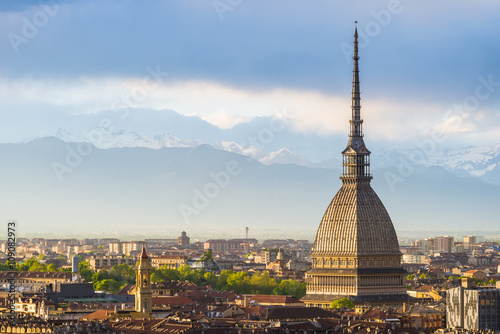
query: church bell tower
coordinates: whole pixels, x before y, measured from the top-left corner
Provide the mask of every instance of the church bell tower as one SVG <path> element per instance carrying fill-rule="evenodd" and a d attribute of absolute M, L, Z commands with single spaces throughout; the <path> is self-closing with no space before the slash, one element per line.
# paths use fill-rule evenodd
<path fill-rule="evenodd" d="M 135 311 L 139 313 L 143 313 L 145 317 L 150 317 L 152 309 L 152 301 L 151 278 L 152 268 L 150 260 L 143 245 L 142 251 L 136 264 L 136 279 L 135 302 Z"/>

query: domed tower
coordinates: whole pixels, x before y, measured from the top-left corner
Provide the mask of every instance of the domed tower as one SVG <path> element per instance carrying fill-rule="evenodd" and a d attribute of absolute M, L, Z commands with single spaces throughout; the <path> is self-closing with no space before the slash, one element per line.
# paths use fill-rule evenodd
<path fill-rule="evenodd" d="M 307 293 L 302 299 L 308 306 L 329 306 L 333 300 L 345 297 L 356 303 L 369 303 L 396 304 L 407 299 L 406 289 L 404 284 L 405 272 L 400 265 L 401 255 L 396 234 L 391 220 L 383 204 L 371 186 L 370 161 L 370 151 L 366 148 L 363 138 L 361 113 L 358 59 L 358 35 L 356 26 L 354 37 L 354 61 L 350 129 L 347 147 L 342 153 L 343 161 L 342 186 L 329 205 L 320 223 L 312 250 L 312 269 L 306 273 Z"/>
<path fill-rule="evenodd" d="M 152 308 L 152 300 L 151 279 L 152 269 L 151 262 L 146 252 L 144 244 L 142 250 L 142 251 L 136 264 L 136 279 L 135 302 L 135 311 L 139 313 L 143 313 L 146 317 L 150 317 Z"/>

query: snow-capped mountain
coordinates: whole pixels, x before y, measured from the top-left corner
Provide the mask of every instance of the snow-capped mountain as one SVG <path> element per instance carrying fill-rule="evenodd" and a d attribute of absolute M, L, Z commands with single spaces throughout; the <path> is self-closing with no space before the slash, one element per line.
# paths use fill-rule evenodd
<path fill-rule="evenodd" d="M 307 166 L 311 165 L 310 161 L 291 151 L 285 147 L 275 152 L 273 152 L 259 160 L 265 164 L 270 165 L 275 163 L 284 164 L 293 164 L 303 166 Z"/>
<path fill-rule="evenodd" d="M 472 147 L 468 147 L 457 149 L 453 149 L 445 150 L 440 152 L 436 151 L 429 154 L 427 162 L 428 165 L 438 165 L 450 170 L 462 170 L 473 176 L 480 177 L 484 176 L 489 172 L 495 169 L 500 162 L 500 144 L 495 145 Z"/>
<path fill-rule="evenodd" d="M 141 147 L 153 149 L 159 149 L 167 147 L 196 147 L 203 144 L 207 144 L 218 149 L 250 157 L 264 164 L 269 165 L 277 163 L 282 164 L 294 164 L 308 167 L 311 163 L 306 159 L 294 153 L 285 147 L 277 151 L 267 154 L 259 150 L 253 146 L 244 147 L 234 142 L 226 141 L 211 143 L 204 143 L 198 140 L 183 140 L 169 134 L 158 135 L 150 137 L 141 135 L 134 131 L 124 130 L 123 129 L 115 132 L 105 131 L 81 132 L 76 132 L 60 127 L 54 136 L 66 142 L 88 142 L 101 149 L 105 149 L 129 147 Z"/>
<path fill-rule="evenodd" d="M 392 166 L 423 166 L 427 167 L 434 166 L 439 166 L 461 177 L 473 177 L 492 184 L 500 185 L 500 144 L 496 145 L 458 148 L 456 149 L 438 149 L 426 151 L 419 149 L 408 149 L 387 151 L 372 155 L 372 164 L 374 168 L 380 168 Z"/>
<path fill-rule="evenodd" d="M 181 139 L 167 133 L 162 135 L 146 136 L 133 131 L 123 129 L 115 132 L 104 131 L 82 132 L 77 132 L 61 127 L 54 136 L 66 142 L 88 142 L 101 149 L 129 147 L 142 147 L 154 149 L 159 149 L 167 147 L 196 147 L 203 144 L 207 144 L 217 149 L 250 157 L 266 165 L 279 164 L 292 164 L 309 167 L 340 168 L 340 163 L 313 163 L 302 156 L 285 147 L 273 152 L 265 153 L 253 146 L 243 146 L 233 141 L 220 141 L 212 143 L 205 143 L 196 139 Z M 473 177 L 492 184 L 500 185 L 500 144 L 487 146 L 469 147 L 454 149 L 438 149 L 427 151 L 419 149 L 402 149 L 375 152 L 372 157 L 372 169 L 403 166 L 439 166 L 461 177 Z"/>
<path fill-rule="evenodd" d="M 239 124 L 229 129 L 220 129 L 196 116 L 184 116 L 172 110 L 132 109 L 126 119 L 120 118 L 121 113 L 114 110 L 101 111 L 95 114 L 76 115 L 60 120 L 57 126 L 61 127 L 54 136 L 68 142 L 89 142 L 102 149 L 125 147 L 144 147 L 154 149 L 169 147 L 196 147 L 202 144 L 206 144 L 218 149 L 247 156 L 266 164 L 294 164 L 317 168 L 341 168 L 340 153 L 345 147 L 345 135 L 324 135 L 317 133 L 298 133 L 291 128 L 286 128 L 282 131 L 273 134 L 273 140 L 265 145 L 248 146 L 242 143 L 249 142 L 248 138 L 255 137 L 272 122 L 272 117 L 255 117 L 248 121 Z M 372 169 L 406 166 L 420 167 L 439 166 L 461 177 L 473 177 L 492 184 L 500 185 L 500 144 L 487 146 L 467 147 L 456 149 L 440 148 L 429 152 L 425 148 L 383 150 L 387 145 L 371 141 L 369 145 L 373 152 L 371 161 Z M 124 130 L 112 132 L 101 130 L 98 125 L 104 119 L 110 120 L 115 128 Z M 50 136 L 55 133 L 52 128 L 45 136 Z M 31 135 L 28 141 L 38 138 Z"/>
<path fill-rule="evenodd" d="M 234 142 L 224 141 L 220 142 L 217 142 L 209 145 L 218 149 L 247 156 L 259 161 L 266 158 L 266 154 L 259 150 L 253 146 L 244 147 Z"/>
<path fill-rule="evenodd" d="M 134 131 L 126 130 L 121 130 L 114 132 L 99 130 L 95 130 L 91 132 L 75 132 L 61 127 L 55 134 L 54 136 L 66 142 L 88 142 L 101 149 L 119 148 L 126 147 L 142 147 L 154 149 L 159 149 L 165 147 L 194 147 L 203 144 L 200 140 L 182 140 L 169 134 L 158 135 L 151 137 L 141 135 Z"/>

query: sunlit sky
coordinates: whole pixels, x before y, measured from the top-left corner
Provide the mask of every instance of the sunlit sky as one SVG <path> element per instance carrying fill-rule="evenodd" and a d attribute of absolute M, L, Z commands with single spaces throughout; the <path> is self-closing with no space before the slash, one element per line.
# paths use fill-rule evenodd
<path fill-rule="evenodd" d="M 437 131 L 446 135 L 446 146 L 480 145 L 500 142 L 500 46 L 498 39 L 500 28 L 500 4 L 496 1 L 290 1 L 211 0 L 175 1 L 72 0 L 26 1 L 0 2 L 0 142 L 14 142 L 30 136 L 43 135 L 47 124 L 55 124 L 61 115 L 87 113 L 123 106 L 174 110 L 184 115 L 197 115 L 217 126 L 227 128 L 258 115 L 285 113 L 291 118 L 296 131 L 327 134 L 346 133 L 352 73 L 352 42 L 355 19 L 360 33 L 360 59 L 363 117 L 371 139 L 408 145 L 431 136 Z"/>

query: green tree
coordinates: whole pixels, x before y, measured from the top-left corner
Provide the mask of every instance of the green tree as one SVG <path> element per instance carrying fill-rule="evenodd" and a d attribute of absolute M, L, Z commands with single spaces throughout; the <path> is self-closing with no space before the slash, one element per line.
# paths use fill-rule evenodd
<path fill-rule="evenodd" d="M 243 293 L 247 294 L 252 292 L 252 288 L 249 274 L 246 272 L 240 271 L 242 272 L 233 272 L 227 277 L 227 281 L 226 290 L 235 291 L 233 292 L 239 293 Z"/>
<path fill-rule="evenodd" d="M 46 272 L 47 270 L 47 265 L 41 263 L 37 261 L 28 269 L 28 271 L 39 272 Z"/>
<path fill-rule="evenodd" d="M 80 275 L 86 282 L 90 282 L 92 281 L 92 277 L 94 273 L 94 272 L 88 261 L 84 261 L 79 263 L 79 271 Z"/>
<path fill-rule="evenodd" d="M 274 295 L 292 295 L 299 299 L 303 297 L 305 295 L 306 291 L 306 284 L 305 282 L 301 282 L 290 279 L 286 280 L 282 280 L 279 284 L 278 287 L 273 290 Z"/>
<path fill-rule="evenodd" d="M 456 280 L 459 278 L 456 276 L 450 275 L 448 278 L 448 280 Z"/>
<path fill-rule="evenodd" d="M 179 267 L 178 270 L 179 275 L 179 279 L 184 281 L 185 280 L 192 282 L 198 285 L 205 282 L 203 276 L 205 272 L 204 270 L 195 270 L 188 265 L 186 264 Z"/>
<path fill-rule="evenodd" d="M 56 272 L 57 270 L 56 266 L 53 264 L 49 264 L 46 268 L 47 271 L 52 272 Z"/>
<path fill-rule="evenodd" d="M 215 287 L 218 279 L 216 275 L 212 272 L 207 272 L 204 274 L 204 278 L 208 285 L 212 286 L 210 287 Z"/>
<path fill-rule="evenodd" d="M 426 273 L 422 273 L 419 277 L 419 279 L 430 279 L 431 277 L 430 275 Z"/>
<path fill-rule="evenodd" d="M 331 308 L 343 308 L 341 307 L 350 308 L 354 308 L 355 306 L 354 302 L 346 298 L 340 298 L 342 299 L 338 299 L 331 302 Z"/>
<path fill-rule="evenodd" d="M 214 260 L 213 259 L 213 257 L 212 250 L 208 249 L 207 252 L 205 252 L 203 256 L 198 260 L 201 262 L 205 262 Z"/>
<path fill-rule="evenodd" d="M 0 271 L 10 271 L 12 270 L 10 264 L 9 260 L 4 263 L 0 263 Z"/>
<path fill-rule="evenodd" d="M 411 274 L 407 276 L 406 279 L 409 280 L 413 280 L 415 277 L 415 275 Z"/>
<path fill-rule="evenodd" d="M 274 289 L 279 285 L 276 280 L 270 277 L 268 271 L 261 272 L 263 273 L 258 272 L 254 273 L 251 278 L 250 282 L 253 288 L 251 293 L 260 294 L 272 294 Z"/>
<path fill-rule="evenodd" d="M 95 282 L 94 283 L 94 289 L 98 291 L 105 291 L 110 292 L 114 294 L 118 292 L 124 284 L 113 279 L 103 279 L 103 280 Z"/>
<path fill-rule="evenodd" d="M 220 290 L 226 290 L 227 284 L 227 280 L 232 271 L 228 270 L 225 270 L 221 271 L 216 283 L 215 289 Z"/>
<path fill-rule="evenodd" d="M 97 283 L 95 282 L 101 281 L 106 279 L 110 279 L 112 278 L 108 271 L 103 269 L 92 275 L 92 282 Z"/>
<path fill-rule="evenodd" d="M 161 272 L 161 276 L 165 281 L 168 280 L 174 281 L 176 280 L 180 280 L 180 274 L 178 270 L 174 269 L 170 269 L 164 266 L 160 267 L 157 271 Z"/>
<path fill-rule="evenodd" d="M 136 276 L 135 270 L 130 266 L 124 263 L 123 264 L 114 266 L 109 273 L 111 278 L 117 281 L 123 282 L 127 284 L 135 284 Z"/>
<path fill-rule="evenodd" d="M 154 268 L 152 268 L 151 281 L 152 282 L 161 282 L 165 281 L 165 277 L 163 274 L 162 270 Z"/>
<path fill-rule="evenodd" d="M 19 271 L 28 271 L 35 263 L 39 263 L 39 261 L 37 259 L 33 258 L 29 259 L 25 260 L 27 261 L 21 262 L 16 264 L 16 270 Z"/>
<path fill-rule="evenodd" d="M 487 282 L 483 280 L 479 279 L 476 278 L 476 285 L 481 286 L 487 285 Z"/>
<path fill-rule="evenodd" d="M 184 264 L 177 269 L 179 273 L 179 276 L 181 280 L 188 280 L 193 271 L 193 270 L 189 265 L 185 264 Z"/>

